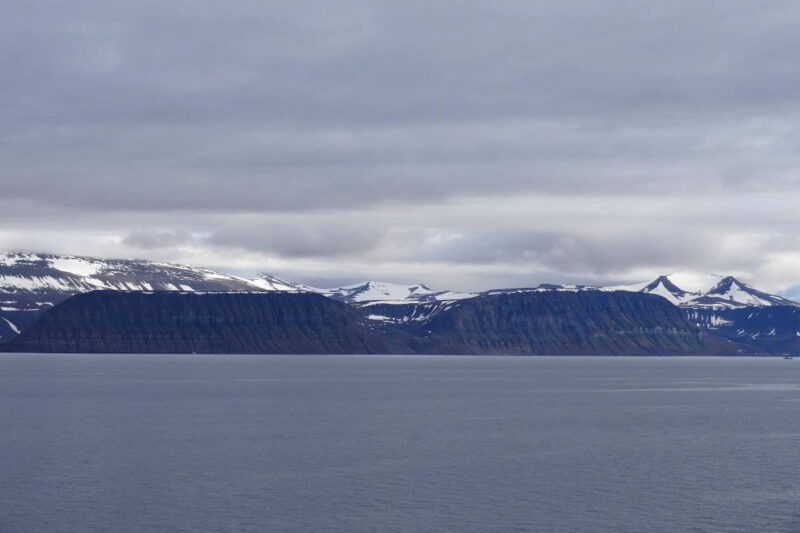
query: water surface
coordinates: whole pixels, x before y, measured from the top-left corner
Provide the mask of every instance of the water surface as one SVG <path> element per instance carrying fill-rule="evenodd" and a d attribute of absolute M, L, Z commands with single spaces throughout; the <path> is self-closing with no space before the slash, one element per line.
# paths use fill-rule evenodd
<path fill-rule="evenodd" d="M 544 531 L 549 532 L 800 531 L 800 360 L 741 358 L 629 358 L 278 356 L 0 355 L 0 532 L 283 531 Z"/>

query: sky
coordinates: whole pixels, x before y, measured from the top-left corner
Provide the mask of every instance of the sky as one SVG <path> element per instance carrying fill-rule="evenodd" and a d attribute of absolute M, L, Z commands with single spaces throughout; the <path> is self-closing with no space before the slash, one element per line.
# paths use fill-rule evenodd
<path fill-rule="evenodd" d="M 640 281 L 675 272 L 734 274 L 762 289 L 800 296 L 800 74 L 796 59 L 800 44 L 800 3 L 793 1 L 648 1 L 296 0 L 288 1 L 134 0 L 4 0 L 0 14 L 0 248 L 119 258 L 140 258 L 195 264 L 237 273 L 269 272 L 294 281 L 327 287 L 367 279 L 425 283 L 433 287 L 464 290 L 533 285 L 543 282 L 610 284 Z"/>

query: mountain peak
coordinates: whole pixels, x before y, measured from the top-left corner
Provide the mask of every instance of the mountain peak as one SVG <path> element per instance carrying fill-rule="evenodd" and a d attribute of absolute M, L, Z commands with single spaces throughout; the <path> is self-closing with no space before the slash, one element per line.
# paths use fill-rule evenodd
<path fill-rule="evenodd" d="M 670 280 L 669 275 L 661 275 L 641 290 L 644 292 L 652 292 L 656 290 L 660 287 L 662 287 L 671 294 L 681 297 L 690 293 L 682 289 Z"/>
<path fill-rule="evenodd" d="M 640 288 L 636 291 L 660 296 L 666 299 L 675 305 L 683 305 L 700 294 L 684 290 L 679 287 L 666 275 L 660 275 L 656 279 Z"/>
<path fill-rule="evenodd" d="M 722 277 L 716 285 L 708 291 L 709 294 L 725 292 L 729 290 L 733 287 L 736 287 L 741 289 L 750 288 L 750 287 L 732 276 L 726 276 Z"/>

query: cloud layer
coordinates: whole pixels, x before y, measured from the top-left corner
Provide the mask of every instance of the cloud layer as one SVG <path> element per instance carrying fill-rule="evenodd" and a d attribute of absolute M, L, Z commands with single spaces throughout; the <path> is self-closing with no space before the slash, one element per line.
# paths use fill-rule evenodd
<path fill-rule="evenodd" d="M 457 288 L 536 284 L 545 281 L 618 282 L 679 270 L 730 271 L 774 291 L 796 287 L 800 274 L 797 204 L 800 199 L 800 75 L 794 56 L 800 45 L 800 7 L 793 1 L 607 2 L 350 1 L 236 2 L 75 1 L 10 1 L 0 17 L 0 86 L 4 101 L 0 109 L 0 247 L 193 262 L 245 272 L 267 269 L 301 281 L 354 280 L 364 277 L 427 282 Z"/>

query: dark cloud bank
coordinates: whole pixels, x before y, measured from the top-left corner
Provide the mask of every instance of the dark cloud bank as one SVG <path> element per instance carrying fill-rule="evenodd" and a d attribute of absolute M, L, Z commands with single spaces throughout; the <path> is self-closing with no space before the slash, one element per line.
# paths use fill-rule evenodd
<path fill-rule="evenodd" d="M 624 282 L 678 270 L 732 272 L 770 289 L 797 291 L 800 268 L 798 241 L 800 76 L 795 57 L 800 45 L 800 5 L 792 1 L 646 2 L 299 1 L 295 2 L 16 1 L 4 2 L 0 16 L 0 161 L 0 246 L 111 256 L 132 256 L 191 262 L 241 271 L 269 270 L 300 280 L 376 278 L 423 281 L 459 288 L 533 284 L 544 281 Z"/>

